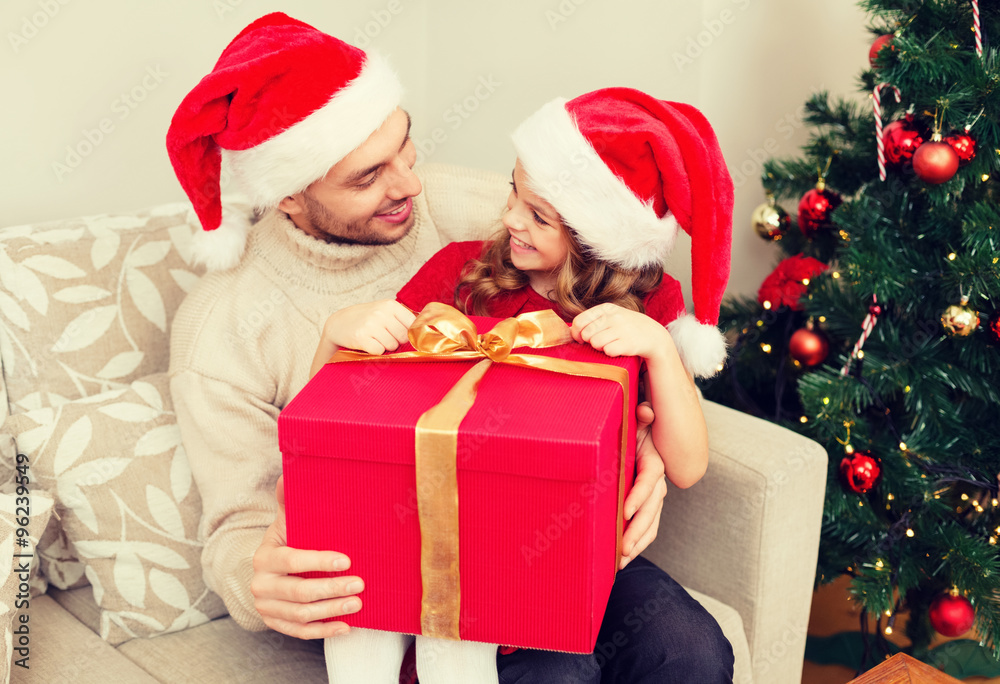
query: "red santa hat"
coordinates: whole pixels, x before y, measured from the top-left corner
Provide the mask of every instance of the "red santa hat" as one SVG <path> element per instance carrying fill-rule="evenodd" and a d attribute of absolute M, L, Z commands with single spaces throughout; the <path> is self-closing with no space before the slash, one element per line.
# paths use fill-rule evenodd
<path fill-rule="evenodd" d="M 302 191 L 374 133 L 398 106 L 403 90 L 397 76 L 384 59 L 370 54 L 277 11 L 250 24 L 226 47 L 215 66 L 184 99 L 173 117 L 167 136 L 167 149 L 176 174 L 192 203 L 203 230 L 195 236 L 194 257 L 214 269 L 230 268 L 240 260 L 250 223 L 246 217 L 223 215 L 220 199 L 220 178 L 223 156 L 236 182 L 258 209 L 274 208 L 283 197 Z"/>
<path fill-rule="evenodd" d="M 734 188 L 714 132 L 705 117 L 691 105 L 659 100 L 631 88 L 609 88 L 588 93 L 572 100 L 554 99 L 522 123 L 512 135 L 515 149 L 534 191 L 552 205 L 594 257 L 628 268 L 663 263 L 672 247 L 679 226 L 691 236 L 693 316 L 682 311 L 668 327 L 686 367 L 699 378 L 713 375 L 726 357 L 725 341 L 717 326 L 721 300 L 729 278 Z"/>

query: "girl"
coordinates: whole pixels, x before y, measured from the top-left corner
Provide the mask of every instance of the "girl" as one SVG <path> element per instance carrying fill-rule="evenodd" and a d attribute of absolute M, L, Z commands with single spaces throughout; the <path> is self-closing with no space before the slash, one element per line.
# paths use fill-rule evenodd
<path fill-rule="evenodd" d="M 441 250 L 398 292 L 397 301 L 358 305 L 333 314 L 327 322 L 312 367 L 313 375 L 340 346 L 381 353 L 403 343 L 415 313 L 432 300 L 452 304 L 467 314 L 504 317 L 551 308 L 572 325 L 572 337 L 612 356 L 631 355 L 642 357 L 647 375 L 645 385 L 656 418 L 650 432 L 668 480 L 681 489 L 695 484 L 706 471 L 708 456 L 706 427 L 692 375 L 710 376 L 725 358 L 725 345 L 715 325 L 728 274 L 733 188 L 714 134 L 702 114 L 688 105 L 660 101 L 633 89 L 599 89 L 570 101 L 554 100 L 526 120 L 513 135 L 517 155 L 502 229 L 490 241 L 454 243 Z M 412 637 L 356 628 L 346 636 L 327 638 L 326 653 L 332 683 L 353 681 L 349 672 L 360 666 L 366 682 L 383 682 L 371 673 L 376 664 L 384 671 L 384 682 L 395 682 L 399 663 Z M 423 684 L 498 682 L 495 645 L 472 642 L 451 642 L 417 637 L 417 670 Z M 663 274 L 662 266 L 679 225 L 691 234 L 695 317 L 687 315 L 678 282 Z M 727 681 L 732 655 L 727 662 L 705 665 L 722 669 L 714 679 L 672 667 L 645 674 L 649 681 Z"/>

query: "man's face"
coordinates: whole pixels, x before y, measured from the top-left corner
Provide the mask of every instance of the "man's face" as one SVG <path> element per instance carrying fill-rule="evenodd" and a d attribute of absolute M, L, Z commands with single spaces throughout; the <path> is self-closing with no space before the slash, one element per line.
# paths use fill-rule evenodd
<path fill-rule="evenodd" d="M 329 242 L 372 245 L 393 244 L 403 238 L 415 223 L 411 199 L 421 192 L 421 185 L 412 168 L 416 160 L 415 146 L 409 136 L 410 120 L 406 112 L 397 108 L 377 131 L 371 134 L 367 140 L 332 167 L 325 177 L 313 183 L 301 193 L 284 198 L 278 207 L 287 213 L 296 226 L 311 236 Z"/>

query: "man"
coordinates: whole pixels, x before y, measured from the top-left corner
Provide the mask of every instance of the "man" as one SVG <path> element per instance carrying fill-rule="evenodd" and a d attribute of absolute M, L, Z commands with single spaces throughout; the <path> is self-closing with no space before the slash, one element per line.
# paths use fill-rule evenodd
<path fill-rule="evenodd" d="M 279 412 L 304 387 L 323 324 L 332 312 L 360 303 L 381 300 L 381 311 L 408 325 L 413 316 L 393 299 L 396 292 L 437 249 L 452 240 L 483 238 L 496 221 L 507 192 L 505 179 L 493 174 L 440 167 L 416 169 L 408 115 L 398 107 L 402 87 L 385 62 L 277 12 L 253 22 L 229 44 L 213 70 L 186 97 L 175 114 L 166 140 L 171 161 L 204 230 L 196 236 L 195 254 L 213 269 L 183 303 L 172 324 L 170 385 L 184 443 L 203 502 L 203 565 L 207 584 L 222 597 L 234 620 L 248 630 L 271 628 L 298 638 L 315 639 L 347 633 L 344 622 L 320 620 L 356 612 L 362 605 L 363 577 L 299 578 L 292 573 L 348 570 L 351 560 L 337 552 L 290 549 L 285 543 L 276 420 Z M 654 539 L 665 489 L 662 465 L 655 451 L 644 445 L 638 457 L 640 471 L 625 508 L 630 520 L 623 543 L 627 562 Z M 219 184 L 223 157 L 241 189 L 264 214 L 253 229 L 221 210 Z M 569 666 L 557 660 L 535 667 L 553 654 L 527 651 L 499 658 L 543 681 L 558 681 L 538 673 L 565 671 Z"/>

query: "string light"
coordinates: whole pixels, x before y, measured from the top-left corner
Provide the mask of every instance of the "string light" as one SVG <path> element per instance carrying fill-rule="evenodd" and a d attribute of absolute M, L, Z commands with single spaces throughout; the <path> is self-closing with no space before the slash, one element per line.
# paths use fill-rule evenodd
<path fill-rule="evenodd" d="M 838 279 L 842 276 L 841 275 L 839 271 L 835 271 L 831 274 L 834 279 Z"/>
<path fill-rule="evenodd" d="M 892 500 L 894 500 L 894 496 L 891 492 L 887 495 L 887 499 L 891 501 Z"/>
<path fill-rule="evenodd" d="M 981 176 L 983 182 L 988 181 L 990 177 L 990 175 L 988 174 L 983 174 L 982 177 Z"/>
<path fill-rule="evenodd" d="M 800 417 L 800 423 L 804 423 L 803 424 L 808 422 L 808 417 L 804 415 Z M 994 505 L 997 505 L 995 499 L 994 501 Z"/>
<path fill-rule="evenodd" d="M 906 536 L 911 538 L 915 536 L 915 535 L 914 531 L 910 528 L 909 527 L 906 531 Z"/>
<path fill-rule="evenodd" d="M 911 391 L 911 387 L 910 385 L 906 385 L 904 388 L 904 393 L 908 393 Z"/>
<path fill-rule="evenodd" d="M 953 261 L 957 258 L 957 254 L 953 252 L 947 255 L 948 260 Z"/>
<path fill-rule="evenodd" d="M 761 343 L 760 347 L 764 353 L 770 353 L 772 348 L 770 344 L 765 343 Z"/>
<path fill-rule="evenodd" d="M 892 627 L 887 625 L 884 630 L 885 635 L 891 635 L 893 631 Z"/>
<path fill-rule="evenodd" d="M 724 365 L 720 363 L 721 364 L 717 365 L 716 370 L 717 372 L 721 372 L 724 368 Z"/>
<path fill-rule="evenodd" d="M 825 316 L 821 315 L 820 317 L 819 315 L 818 321 L 822 323 L 827 321 L 825 320 L 827 320 Z"/>
<path fill-rule="evenodd" d="M 864 357 L 864 352 L 863 350 L 859 350 L 857 353 L 857 358 L 859 359 L 863 359 Z"/>
<path fill-rule="evenodd" d="M 881 559 L 877 559 L 875 565 L 875 567 L 880 569 L 884 567 L 883 561 Z"/>
<path fill-rule="evenodd" d="M 830 398 L 828 397 L 824 397 L 822 401 L 824 405 L 828 405 L 830 402 Z"/>
<path fill-rule="evenodd" d="M 769 310 L 772 308 L 772 304 L 769 300 L 765 300 L 762 305 L 765 310 Z"/>
<path fill-rule="evenodd" d="M 907 451 L 907 447 L 906 443 L 901 441 L 899 444 L 899 449 L 904 452 Z"/>
<path fill-rule="evenodd" d="M 810 284 L 810 280 L 809 278 L 805 278 L 802 280 L 802 284 L 807 286 Z"/>
<path fill-rule="evenodd" d="M 970 499 L 969 498 L 968 494 L 964 493 L 962 493 L 960 497 L 962 501 L 967 501 Z"/>

